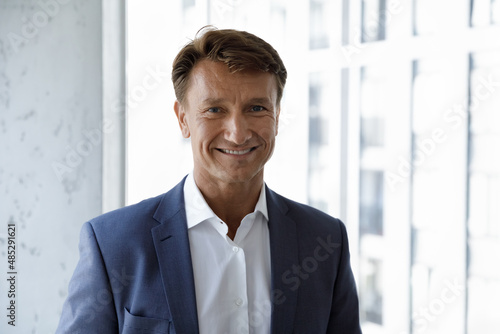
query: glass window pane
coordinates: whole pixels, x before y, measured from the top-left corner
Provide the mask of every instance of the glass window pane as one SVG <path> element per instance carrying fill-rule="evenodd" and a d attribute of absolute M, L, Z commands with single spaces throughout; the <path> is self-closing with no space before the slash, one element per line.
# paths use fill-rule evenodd
<path fill-rule="evenodd" d="M 414 63 L 415 76 L 413 84 L 413 94 L 414 98 L 413 105 L 413 132 L 418 135 L 428 136 L 428 132 L 433 130 L 442 118 L 442 111 L 446 108 L 445 101 L 445 97 L 442 87 L 446 86 L 445 78 L 441 70 L 443 65 L 438 61 L 425 59 Z"/>
<path fill-rule="evenodd" d="M 365 326 L 381 326 L 384 321 L 384 311 L 383 307 L 384 297 L 384 277 L 386 262 L 382 250 L 385 244 L 384 233 L 384 200 L 385 196 L 384 165 L 380 163 L 386 149 L 386 141 L 385 134 L 387 102 L 390 92 L 388 82 L 387 69 L 379 65 L 361 68 L 360 95 L 359 99 L 360 107 L 360 163 L 359 186 L 359 232 L 360 254 L 360 296 L 363 300 L 360 304 L 361 320 Z"/>
<path fill-rule="evenodd" d="M 500 24 L 500 0 L 492 0 L 491 9 L 491 20 L 493 24 Z"/>
<path fill-rule="evenodd" d="M 414 0 L 414 34 L 417 35 L 431 34 L 440 31 L 445 30 L 451 26 L 449 25 L 455 25 L 458 18 L 456 15 L 457 11 L 453 10 L 450 10 L 450 6 L 455 5 L 455 2 L 449 0 L 447 1 L 439 0 L 441 1 L 425 0 Z"/>
<path fill-rule="evenodd" d="M 310 49 L 317 49 L 328 48 L 330 45 L 328 29 L 327 24 L 329 19 L 327 13 L 325 0 L 310 0 L 310 37 L 309 41 Z"/>
<path fill-rule="evenodd" d="M 470 177 L 469 221 L 469 232 L 471 238 L 488 237 L 486 236 L 500 238 L 500 209 L 498 203 L 500 203 L 500 175 L 490 175 L 487 173 L 473 172 Z"/>
<path fill-rule="evenodd" d="M 468 302 L 468 330 L 472 333 L 492 333 L 500 327 L 500 320 L 497 316 L 500 305 L 500 266 L 491 264 L 500 262 L 500 156 L 497 152 L 500 145 L 500 89 L 492 87 L 489 83 L 500 81 L 500 52 L 491 52 L 471 55 L 472 62 L 470 80 L 471 93 L 470 104 L 470 133 L 469 192 L 469 262 L 468 271 L 469 277 Z"/>
<path fill-rule="evenodd" d="M 367 321 L 377 324 L 382 324 L 383 297 L 382 284 L 382 265 L 380 261 L 369 259 L 365 259 L 360 264 L 361 277 L 361 282 L 359 283 L 360 307 L 361 318 L 363 322 Z"/>
<path fill-rule="evenodd" d="M 468 333 L 497 334 L 499 326 L 498 315 L 500 295 L 500 286 L 496 280 L 492 280 L 476 277 L 472 277 L 469 279 L 468 288 L 469 294 L 468 301 L 469 305 L 468 310 Z"/>
<path fill-rule="evenodd" d="M 361 171 L 360 176 L 360 235 L 368 234 L 383 235 L 383 202 L 384 192 L 383 188 L 384 182 L 384 176 L 383 172 L 377 171 Z"/>
<path fill-rule="evenodd" d="M 411 221 L 412 225 L 411 302 L 413 312 L 412 323 L 413 331 L 434 333 L 449 332 L 459 332 L 464 323 L 450 320 L 456 315 L 463 314 L 464 302 L 463 296 L 453 296 L 455 303 L 446 303 L 441 299 L 450 281 L 456 283 L 464 287 L 464 262 L 466 257 L 463 243 L 465 231 L 465 213 L 456 206 L 462 199 L 465 203 L 465 180 L 467 148 L 463 140 L 468 137 L 465 128 L 453 132 L 444 125 L 443 114 L 455 103 L 453 98 L 461 92 L 466 93 L 466 82 L 457 83 L 456 72 L 461 73 L 466 79 L 467 63 L 445 58 L 421 59 L 414 63 L 414 78 L 412 90 L 412 150 Z M 434 131 L 441 131 L 447 134 L 449 141 L 441 142 L 432 140 Z M 456 141 L 452 136 L 462 139 Z"/>
<path fill-rule="evenodd" d="M 500 0 L 473 0 L 472 6 L 471 25 L 477 27 L 483 26 L 487 26 L 493 24 L 500 24 Z"/>
<path fill-rule="evenodd" d="M 184 0 L 182 1 L 183 9 L 185 9 L 189 7 L 195 6 L 195 0 Z"/>
<path fill-rule="evenodd" d="M 471 22 L 473 26 L 482 26 L 489 25 L 490 23 L 490 6 L 491 0 L 473 0 L 472 13 L 472 22 Z"/>
<path fill-rule="evenodd" d="M 385 121 L 386 99 L 388 98 L 387 79 L 383 69 L 379 68 L 374 68 L 364 67 L 361 73 L 361 93 L 360 106 L 361 110 L 360 129 L 361 151 L 373 147 L 383 147 L 385 140 Z"/>
<path fill-rule="evenodd" d="M 336 108 L 333 103 L 331 88 L 332 75 L 324 72 L 319 73 L 311 73 L 309 77 L 309 133 L 308 150 L 309 154 L 308 161 L 308 203 L 313 206 L 326 212 L 331 212 L 333 208 L 331 207 L 333 190 L 335 182 L 332 164 L 338 163 L 332 157 L 332 142 L 330 139 L 332 132 L 331 127 Z"/>
<path fill-rule="evenodd" d="M 386 39 L 386 24 L 385 19 L 386 0 L 362 0 L 362 42 L 370 42 L 382 40 Z"/>
<path fill-rule="evenodd" d="M 384 119 L 379 117 L 362 117 L 360 127 L 361 135 L 361 143 L 362 147 L 373 146 L 383 146 L 384 142 Z"/>
<path fill-rule="evenodd" d="M 415 6 L 414 19 L 415 25 L 414 29 L 416 35 L 420 35 L 433 32 L 437 30 L 437 18 L 435 14 L 435 5 L 437 5 L 437 1 L 427 0 L 415 0 Z"/>

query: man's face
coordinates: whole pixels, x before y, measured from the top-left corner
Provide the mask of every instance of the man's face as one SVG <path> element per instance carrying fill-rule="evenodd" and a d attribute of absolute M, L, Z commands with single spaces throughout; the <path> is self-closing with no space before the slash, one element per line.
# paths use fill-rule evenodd
<path fill-rule="evenodd" d="M 259 71 L 242 71 L 231 74 L 225 64 L 208 60 L 201 60 L 193 69 L 190 75 L 186 97 L 183 103 L 176 102 L 174 107 L 184 137 L 191 137 L 195 173 L 208 181 L 230 183 L 251 181 L 257 176 L 262 177 L 264 164 L 270 159 L 273 152 L 278 127 L 279 107 L 277 103 L 277 84 L 273 74 Z"/>

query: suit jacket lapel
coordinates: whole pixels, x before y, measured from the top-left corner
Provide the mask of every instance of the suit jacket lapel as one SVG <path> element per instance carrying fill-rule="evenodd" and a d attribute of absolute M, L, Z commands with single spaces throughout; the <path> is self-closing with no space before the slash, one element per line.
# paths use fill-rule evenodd
<path fill-rule="evenodd" d="M 152 229 L 152 234 L 159 264 L 161 277 L 164 285 L 164 288 L 176 332 L 181 333 L 198 333 L 198 325 L 194 281 L 185 212 L 183 189 L 185 179 L 173 189 L 165 194 L 156 211 L 154 217 L 160 224 Z"/>
<path fill-rule="evenodd" d="M 275 193 L 269 190 L 266 185 L 266 194 L 269 218 L 269 227 L 271 258 L 271 277 L 272 301 L 273 305 L 271 321 L 271 333 L 292 333 L 297 303 L 297 290 L 288 278 L 294 265 L 299 265 L 299 259 L 296 223 L 286 215 L 288 208 L 285 202 Z"/>

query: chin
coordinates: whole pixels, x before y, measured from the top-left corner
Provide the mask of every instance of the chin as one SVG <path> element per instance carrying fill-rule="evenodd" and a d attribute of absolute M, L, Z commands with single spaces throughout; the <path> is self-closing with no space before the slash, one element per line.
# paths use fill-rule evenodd
<path fill-rule="evenodd" d="M 243 171 L 219 172 L 218 178 L 223 181 L 229 183 L 243 183 L 248 182 L 255 178 L 259 173 L 259 172 L 263 170 L 258 171 Z"/>

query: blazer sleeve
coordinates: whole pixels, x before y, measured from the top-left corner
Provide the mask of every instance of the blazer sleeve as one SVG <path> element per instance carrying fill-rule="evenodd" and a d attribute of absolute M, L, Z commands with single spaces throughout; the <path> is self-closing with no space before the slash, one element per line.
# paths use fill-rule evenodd
<path fill-rule="evenodd" d="M 346 229 L 344 224 L 340 221 L 340 227 L 342 239 L 341 257 L 338 270 L 338 273 L 335 284 L 332 305 L 327 333 L 361 334 L 359 318 L 359 310 L 357 290 L 350 264 L 350 258 L 348 241 Z"/>
<path fill-rule="evenodd" d="M 94 334 L 105 333 L 118 333 L 118 329 L 117 318 L 114 306 L 113 294 L 111 289 L 110 282 L 96 237 L 92 226 L 88 221 L 82 228 L 80 235 L 80 241 L 79 246 L 80 258 L 69 285 L 68 296 L 64 304 L 58 328 L 55 334 L 78 333 L 90 333 Z"/>

